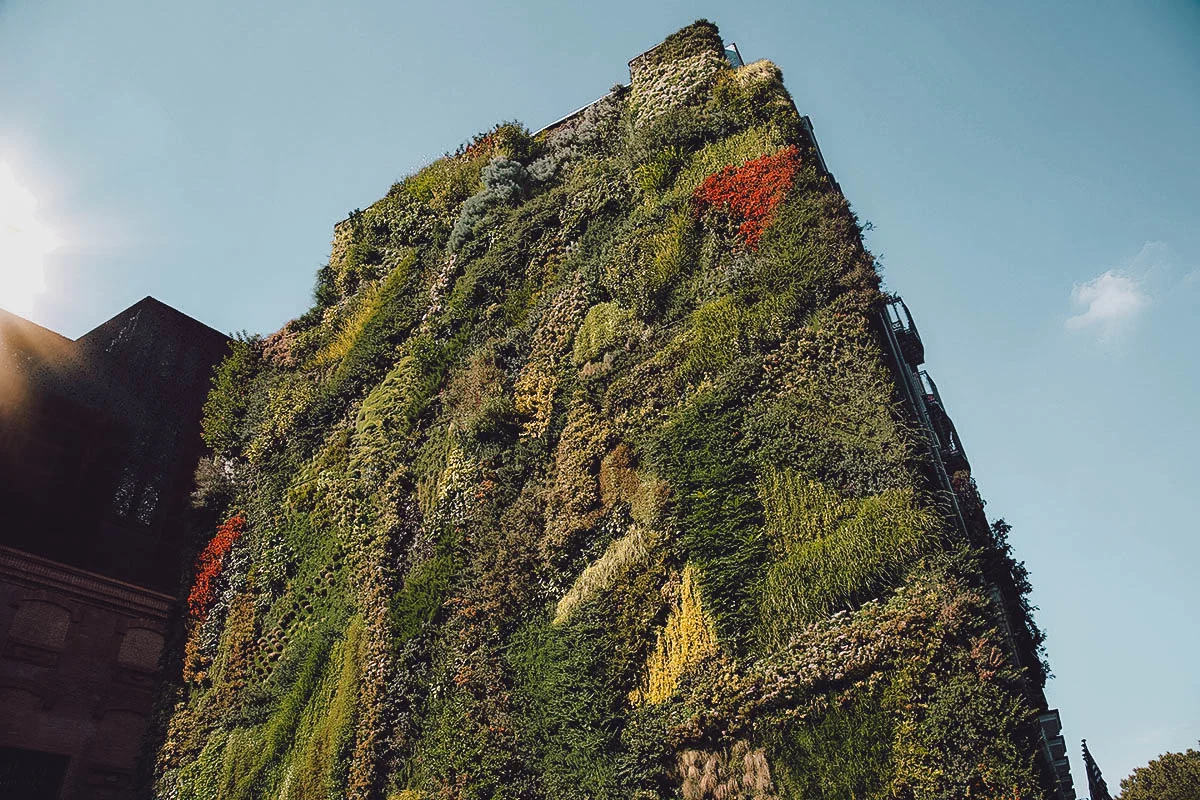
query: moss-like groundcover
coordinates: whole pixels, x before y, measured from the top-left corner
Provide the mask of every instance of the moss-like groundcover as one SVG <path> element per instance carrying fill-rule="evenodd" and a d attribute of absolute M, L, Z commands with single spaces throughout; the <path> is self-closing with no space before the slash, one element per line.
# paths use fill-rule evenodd
<path fill-rule="evenodd" d="M 847 203 L 825 174 L 774 64 L 728 65 L 716 27 L 699 21 L 635 62 L 632 82 L 541 136 L 505 123 L 392 187 L 387 196 L 339 225 L 310 310 L 271 336 L 240 340 L 217 374 L 203 429 L 216 456 L 198 471 L 197 503 L 209 520 L 179 673 L 161 728 L 154 789 L 159 798 L 546 798 L 1022 798 L 1043 796 L 1031 721 L 1043 676 L 1040 663 L 1017 668 L 988 588 L 996 568 L 1025 578 L 1009 556 L 1001 527 L 965 541 L 931 483 L 925 442 L 903 407 L 881 348 L 879 278 Z M 1037 645 L 1038 631 L 1019 613 L 1021 636 Z"/>

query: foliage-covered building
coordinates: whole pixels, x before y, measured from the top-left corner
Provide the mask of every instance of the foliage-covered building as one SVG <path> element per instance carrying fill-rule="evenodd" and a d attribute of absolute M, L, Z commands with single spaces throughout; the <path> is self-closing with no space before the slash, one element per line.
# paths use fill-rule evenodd
<path fill-rule="evenodd" d="M 949 417 L 921 365 L 924 350 L 904 307 L 884 293 L 856 221 L 772 63 L 731 64 L 715 26 L 700 21 L 630 62 L 631 82 L 535 135 L 506 123 L 395 185 L 384 198 L 339 225 L 310 310 L 269 337 L 241 342 L 220 368 L 203 424 L 215 457 L 202 469 L 198 500 L 224 521 L 201 557 L 191 595 L 183 674 L 157 763 L 157 794 L 174 798 L 844 798 L 1074 797 L 1054 713 L 1045 709 L 1041 635 L 1030 615 L 1027 575 L 1008 549 L 1004 522 L 989 524 Z"/>
<path fill-rule="evenodd" d="M 228 351 L 226 336 L 149 297 L 74 341 L 0 310 L 0 501 L 5 513 L 0 529 L 0 796 L 27 800 L 133 797 L 137 763 L 153 708 L 172 607 L 187 563 L 183 521 L 196 463 L 203 449 L 199 420 L 212 369 Z"/>

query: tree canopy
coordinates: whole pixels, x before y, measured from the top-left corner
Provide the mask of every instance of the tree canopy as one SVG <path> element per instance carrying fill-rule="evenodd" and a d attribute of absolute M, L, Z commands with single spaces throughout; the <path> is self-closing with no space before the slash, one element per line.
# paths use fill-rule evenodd
<path fill-rule="evenodd" d="M 1197 800 L 1200 796 L 1200 750 L 1189 749 L 1183 753 L 1167 753 L 1139 768 L 1121 782 L 1122 791 L 1119 800 Z"/>

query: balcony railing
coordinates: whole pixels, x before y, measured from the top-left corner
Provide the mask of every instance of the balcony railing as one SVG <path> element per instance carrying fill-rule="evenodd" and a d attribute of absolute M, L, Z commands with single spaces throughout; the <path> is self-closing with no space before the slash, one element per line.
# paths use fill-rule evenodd
<path fill-rule="evenodd" d="M 924 362 L 924 347 L 917 328 L 909 310 L 903 300 L 897 296 L 887 302 L 886 307 L 887 318 L 899 344 L 904 358 L 914 370 Z"/>
<path fill-rule="evenodd" d="M 964 469 L 969 470 L 969 465 L 953 422 L 946 411 L 936 384 L 925 369 L 915 373 L 921 388 L 921 393 L 937 443 L 948 472 L 952 474 Z"/>

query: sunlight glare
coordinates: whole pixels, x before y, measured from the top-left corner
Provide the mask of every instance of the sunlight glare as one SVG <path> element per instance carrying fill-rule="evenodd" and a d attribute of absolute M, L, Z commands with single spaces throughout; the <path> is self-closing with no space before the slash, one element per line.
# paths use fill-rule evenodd
<path fill-rule="evenodd" d="M 45 290 L 45 257 L 62 244 L 58 236 L 35 216 L 37 201 L 33 194 L 18 183 L 9 165 L 0 160 L 0 306 L 14 313 L 26 315 L 32 312 L 34 299 Z"/>

